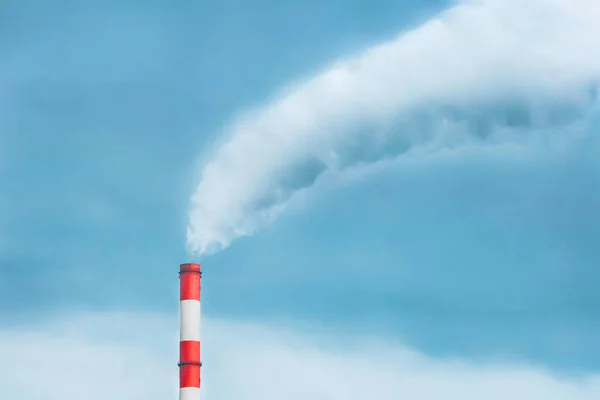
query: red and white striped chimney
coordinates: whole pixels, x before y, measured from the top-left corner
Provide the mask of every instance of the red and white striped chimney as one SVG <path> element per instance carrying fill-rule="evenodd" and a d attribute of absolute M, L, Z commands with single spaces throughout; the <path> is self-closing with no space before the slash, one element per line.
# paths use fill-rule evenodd
<path fill-rule="evenodd" d="M 199 264 L 188 263 L 180 265 L 180 356 L 179 363 L 180 383 L 179 400 L 200 400 L 200 381 L 201 369 L 200 346 L 201 306 L 200 304 L 201 284 L 201 267 Z"/>

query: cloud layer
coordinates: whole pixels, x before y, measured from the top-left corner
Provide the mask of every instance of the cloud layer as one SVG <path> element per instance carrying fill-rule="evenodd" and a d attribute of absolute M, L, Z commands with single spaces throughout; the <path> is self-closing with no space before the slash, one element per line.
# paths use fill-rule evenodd
<path fill-rule="evenodd" d="M 188 248 L 194 253 L 210 253 L 228 246 L 234 238 L 250 234 L 277 218 L 297 193 L 314 185 L 319 176 L 342 172 L 358 165 L 368 165 L 412 151 L 429 151 L 471 143 L 491 145 L 501 142 L 520 142 L 524 136 L 548 135 L 548 129 L 565 126 L 587 115 L 595 97 L 595 85 L 600 75 L 600 59 L 590 50 L 600 46 L 600 3 L 594 0 L 571 1 L 567 0 L 487 0 L 459 5 L 414 30 L 400 34 L 395 40 L 368 49 L 361 54 L 336 63 L 317 76 L 289 88 L 271 102 L 238 118 L 223 132 L 220 143 L 205 158 L 199 184 L 191 200 L 188 231 Z"/>
<path fill-rule="evenodd" d="M 600 375 L 581 376 L 569 379 L 557 377 L 534 367 L 475 365 L 465 361 L 429 359 L 408 348 L 388 344 L 375 339 L 338 337 L 324 334 L 311 334 L 266 326 L 211 319 L 204 325 L 203 346 L 203 398 L 210 400 L 261 400 L 317 398 L 331 400 L 419 398 L 425 400 L 438 400 L 444 398 L 507 400 L 591 400 L 600 397 Z M 105 399 L 124 400 L 176 399 L 177 395 L 177 343 L 176 320 L 173 316 L 128 314 L 102 314 L 71 316 L 33 326 L 0 330 L 0 394 L 4 398 L 25 398 L 35 400 Z"/>

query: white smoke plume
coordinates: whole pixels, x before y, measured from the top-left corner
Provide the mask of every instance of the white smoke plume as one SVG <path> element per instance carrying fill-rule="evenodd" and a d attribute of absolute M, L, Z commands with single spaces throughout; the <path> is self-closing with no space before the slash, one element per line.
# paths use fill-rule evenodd
<path fill-rule="evenodd" d="M 585 116 L 595 100 L 595 86 L 600 76 L 600 58 L 595 50 L 600 47 L 600 2 L 596 0 L 486 0 L 458 5 L 411 31 L 402 33 L 393 40 L 368 49 L 361 54 L 336 63 L 316 76 L 291 88 L 270 103 L 236 119 L 223 133 L 221 143 L 202 166 L 200 182 L 191 200 L 188 231 L 188 250 L 199 255 L 225 249 L 235 237 L 249 235 L 277 218 L 298 191 L 309 189 L 324 174 L 336 174 L 360 165 L 368 165 L 420 149 L 431 150 L 473 142 L 485 145 L 518 139 L 524 133 L 544 133 L 550 128 L 563 126 Z"/>

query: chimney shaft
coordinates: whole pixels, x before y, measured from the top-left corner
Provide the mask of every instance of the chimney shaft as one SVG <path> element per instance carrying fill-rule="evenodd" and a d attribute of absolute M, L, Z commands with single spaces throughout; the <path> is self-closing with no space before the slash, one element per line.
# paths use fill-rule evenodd
<path fill-rule="evenodd" d="M 201 284 L 201 266 L 198 264 L 187 263 L 180 265 L 180 350 L 179 366 L 180 382 L 179 400 L 200 400 L 200 380 L 201 368 L 200 345 L 201 308 L 200 304 Z"/>

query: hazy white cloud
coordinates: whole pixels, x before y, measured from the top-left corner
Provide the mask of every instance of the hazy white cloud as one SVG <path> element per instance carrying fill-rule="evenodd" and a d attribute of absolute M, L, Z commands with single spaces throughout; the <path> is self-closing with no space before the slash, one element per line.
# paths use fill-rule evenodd
<path fill-rule="evenodd" d="M 0 399 L 56 400 L 87 399 L 91 400 L 122 399 L 176 399 L 177 387 L 176 364 L 174 370 L 168 345 L 177 344 L 177 339 L 174 333 L 171 343 L 166 341 L 164 318 L 158 323 L 153 316 L 135 316 L 131 319 L 126 315 L 105 315 L 92 317 L 77 317 L 28 327 L 0 330 Z M 161 332 L 155 337 L 149 336 L 149 332 Z"/>
<path fill-rule="evenodd" d="M 490 143 L 521 138 L 523 130 L 536 131 L 575 119 L 590 101 L 590 89 L 600 77 L 600 59 L 592 50 L 600 46 L 600 3 L 595 0 L 481 0 L 457 6 L 414 30 L 400 34 L 396 39 L 373 47 L 356 56 L 338 62 L 314 77 L 289 88 L 271 102 L 236 119 L 223 133 L 217 146 L 205 155 L 200 181 L 191 200 L 188 231 L 188 246 L 191 251 L 202 254 L 224 248 L 236 237 L 250 234 L 277 217 L 298 192 L 313 185 L 321 174 L 343 171 L 356 164 L 370 164 L 425 145 L 431 150 L 472 141 Z"/>
<path fill-rule="evenodd" d="M 411 349 L 391 345 L 376 339 L 346 338 L 333 335 L 317 335 L 246 323 L 209 319 L 203 326 L 203 399 L 211 400 L 345 399 L 386 399 L 411 398 L 426 400 L 452 399 L 479 400 L 483 398 L 493 400 L 588 400 L 600 398 L 600 376 L 592 375 L 571 379 L 562 379 L 536 368 L 515 366 L 474 365 L 464 361 L 444 361 L 428 358 Z M 106 314 L 91 316 L 76 316 L 25 327 L 4 329 L 0 333 L 0 394 L 1 398 L 41 400 L 99 399 L 130 400 L 177 399 L 177 343 L 176 318 L 169 316 L 123 314 Z"/>

